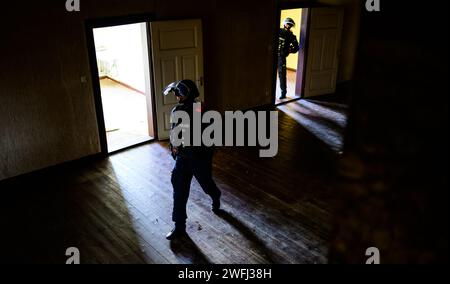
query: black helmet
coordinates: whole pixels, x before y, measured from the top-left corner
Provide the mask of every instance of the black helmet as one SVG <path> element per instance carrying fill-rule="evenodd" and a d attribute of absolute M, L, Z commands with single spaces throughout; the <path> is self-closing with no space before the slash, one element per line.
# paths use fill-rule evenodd
<path fill-rule="evenodd" d="M 296 25 L 294 20 L 291 18 L 287 17 L 284 21 L 283 24 L 286 25 L 290 25 L 291 27 L 295 27 L 295 25 Z"/>
<path fill-rule="evenodd" d="M 188 97 L 194 99 L 200 96 L 197 86 L 192 80 L 182 80 L 180 81 L 174 82 L 170 84 L 164 88 L 163 93 L 165 96 L 172 92 L 174 92 L 176 96 L 183 96 Z"/>

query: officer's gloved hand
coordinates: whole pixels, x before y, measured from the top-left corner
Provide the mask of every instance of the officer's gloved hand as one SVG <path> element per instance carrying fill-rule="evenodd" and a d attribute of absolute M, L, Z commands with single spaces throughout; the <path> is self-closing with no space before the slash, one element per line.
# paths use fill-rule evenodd
<path fill-rule="evenodd" d="M 178 152 L 178 148 L 173 146 L 170 142 L 169 147 L 170 153 L 174 160 L 176 159 L 176 155 Z"/>
<path fill-rule="evenodd" d="M 174 160 L 175 160 L 179 150 L 178 147 L 171 147 L 171 154 Z"/>

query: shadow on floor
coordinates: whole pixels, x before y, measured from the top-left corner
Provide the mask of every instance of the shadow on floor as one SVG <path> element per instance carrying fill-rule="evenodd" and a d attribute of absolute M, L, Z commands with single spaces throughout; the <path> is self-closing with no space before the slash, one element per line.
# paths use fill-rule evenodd
<path fill-rule="evenodd" d="M 170 247 L 173 253 L 178 256 L 183 263 L 194 264 L 208 264 L 211 262 L 207 258 L 202 252 L 193 240 L 187 235 L 182 238 L 183 239 L 173 240 L 170 243 Z"/>
<path fill-rule="evenodd" d="M 252 243 L 253 247 L 264 259 L 267 263 L 272 264 L 277 263 L 273 258 L 269 250 L 266 246 L 258 237 L 254 232 L 238 219 L 234 216 L 222 209 L 215 214 L 224 220 L 234 227 L 247 239 Z"/>

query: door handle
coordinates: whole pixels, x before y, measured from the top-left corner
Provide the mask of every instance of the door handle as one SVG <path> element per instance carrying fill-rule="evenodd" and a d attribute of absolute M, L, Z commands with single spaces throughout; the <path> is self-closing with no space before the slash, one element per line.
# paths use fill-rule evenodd
<path fill-rule="evenodd" d="M 204 81 L 203 76 L 201 76 L 199 80 L 197 80 L 202 88 L 202 85 L 203 87 Z"/>

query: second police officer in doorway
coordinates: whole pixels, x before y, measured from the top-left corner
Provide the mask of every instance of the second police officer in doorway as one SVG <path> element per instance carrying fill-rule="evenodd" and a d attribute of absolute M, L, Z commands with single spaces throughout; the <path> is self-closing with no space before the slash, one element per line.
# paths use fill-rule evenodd
<path fill-rule="evenodd" d="M 186 208 L 189 196 L 192 178 L 195 177 L 205 193 L 211 197 L 212 201 L 212 210 L 215 214 L 220 212 L 220 202 L 221 192 L 212 178 L 212 170 L 213 148 L 204 146 L 186 146 L 174 147 L 171 143 L 170 147 L 172 156 L 175 160 L 175 166 L 172 172 L 171 180 L 173 187 L 173 206 L 172 219 L 176 226 L 167 234 L 166 238 L 170 240 L 186 235 L 186 221 L 187 217 Z M 190 118 L 191 123 L 188 127 L 192 138 L 193 111 L 203 112 L 203 108 L 194 109 L 194 105 L 197 101 L 196 98 L 200 95 L 196 84 L 190 80 L 182 80 L 171 84 L 166 87 L 163 93 L 167 95 L 172 92 L 176 97 L 179 103 L 174 108 L 172 112 L 181 111 L 185 111 Z M 173 130 L 179 123 L 173 123 L 171 129 Z"/>
<path fill-rule="evenodd" d="M 280 99 L 285 99 L 287 94 L 287 62 L 286 58 L 291 54 L 296 54 L 299 50 L 299 45 L 296 36 L 292 33 L 291 28 L 295 26 L 295 21 L 291 18 L 286 18 L 283 23 L 283 28 L 280 28 L 279 35 L 278 58 L 278 71 L 280 83 L 281 93 Z"/>

